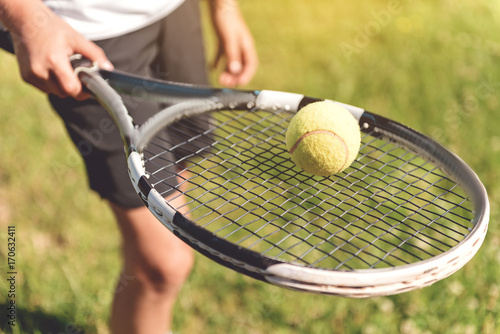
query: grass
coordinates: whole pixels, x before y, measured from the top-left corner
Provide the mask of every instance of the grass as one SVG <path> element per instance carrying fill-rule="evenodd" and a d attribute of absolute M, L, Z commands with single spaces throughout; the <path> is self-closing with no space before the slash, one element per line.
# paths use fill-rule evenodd
<path fill-rule="evenodd" d="M 500 186 L 500 138 L 498 134 L 500 77 L 499 4 L 485 0 L 439 0 L 431 2 L 385 0 L 340 2 L 328 0 L 294 1 L 239 0 L 257 41 L 260 59 L 259 73 L 249 87 L 291 91 L 343 101 L 398 120 L 436 139 L 459 155 L 476 171 L 488 190 L 492 208 L 489 234 L 479 254 L 464 268 L 449 278 L 425 289 L 391 297 L 357 300 L 305 294 L 284 290 L 245 278 L 198 256 L 196 268 L 183 291 L 176 308 L 174 331 L 181 333 L 500 333 L 500 267 L 500 231 L 498 227 Z M 0 309 L 4 310 L 7 301 L 6 260 L 7 225 L 16 226 L 17 248 L 17 325 L 13 333 L 76 333 L 78 328 L 88 333 L 107 333 L 107 322 L 113 291 L 120 268 L 118 232 L 106 205 L 87 189 L 82 163 L 68 139 L 62 124 L 49 108 L 44 96 L 21 82 L 12 56 L 0 53 L 0 222 Z M 214 39 L 207 34 L 207 49 L 213 55 Z M 0 328 L 7 328 L 3 312 Z"/>

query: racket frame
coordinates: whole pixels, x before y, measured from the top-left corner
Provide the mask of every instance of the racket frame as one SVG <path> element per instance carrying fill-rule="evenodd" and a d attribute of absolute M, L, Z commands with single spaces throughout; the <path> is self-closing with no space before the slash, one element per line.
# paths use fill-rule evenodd
<path fill-rule="evenodd" d="M 471 231 L 457 246 L 433 258 L 413 264 L 387 269 L 378 269 L 343 271 L 320 270 L 285 263 L 261 256 L 257 253 L 229 243 L 198 226 L 171 207 L 149 182 L 141 153 L 145 141 L 138 140 L 145 134 L 139 134 L 118 93 L 165 102 L 193 100 L 194 104 L 181 105 L 180 114 L 190 111 L 194 114 L 200 111 L 199 107 L 208 103 L 223 108 L 239 110 L 250 110 L 256 107 L 270 111 L 282 108 L 295 112 L 308 103 L 321 100 L 297 94 L 271 91 L 247 91 L 199 87 L 146 79 L 121 72 L 104 70 L 79 57 L 73 57 L 72 64 L 86 88 L 92 92 L 113 118 L 120 130 L 127 155 L 130 178 L 140 197 L 162 224 L 195 249 L 218 263 L 252 277 L 277 285 L 297 290 L 359 298 L 395 294 L 427 286 L 449 276 L 461 268 L 477 253 L 486 235 L 490 212 L 487 192 L 477 176 L 461 159 L 431 139 L 399 123 L 350 105 L 337 102 L 351 112 L 365 132 L 371 131 L 399 141 L 403 138 L 406 144 L 420 152 L 422 146 L 430 159 L 437 161 L 448 161 L 446 171 L 465 188 L 474 204 L 475 218 Z M 0 47 L 13 54 L 12 42 L 7 31 L 0 29 Z M 165 113 L 159 117 L 161 122 L 170 116 Z"/>
<path fill-rule="evenodd" d="M 161 124 L 166 120 L 177 119 L 188 114 L 193 115 L 210 110 L 226 109 L 235 110 L 251 110 L 255 108 L 270 111 L 281 109 L 296 112 L 305 105 L 320 100 L 298 94 L 265 90 L 259 91 L 247 91 L 199 87 L 142 78 L 117 71 L 109 71 L 87 66 L 79 67 L 80 78 L 85 85 L 98 99 L 113 117 L 121 130 L 127 152 L 129 173 L 134 187 L 146 205 L 162 224 L 193 248 L 218 263 L 254 278 L 291 289 L 319 293 L 361 298 L 394 294 L 428 286 L 452 274 L 464 266 L 477 253 L 486 235 L 490 210 L 487 193 L 476 174 L 461 159 L 433 140 L 406 126 L 360 108 L 337 102 L 350 111 L 358 121 L 362 130 L 366 132 L 370 131 L 393 140 L 403 141 L 408 147 L 420 152 L 424 151 L 430 160 L 445 164 L 447 172 L 466 189 L 475 205 L 476 218 L 469 234 L 455 247 L 435 257 L 412 264 L 392 268 L 339 271 L 317 269 L 281 262 L 228 242 L 197 225 L 170 206 L 148 180 L 141 151 L 145 144 L 140 138 L 141 129 L 134 126 L 118 92 L 164 102 L 180 101 L 176 106 L 161 111 L 154 120 L 142 126 L 147 129 L 144 133 L 154 132 L 155 122 Z M 147 87 L 138 93 L 136 87 Z"/>

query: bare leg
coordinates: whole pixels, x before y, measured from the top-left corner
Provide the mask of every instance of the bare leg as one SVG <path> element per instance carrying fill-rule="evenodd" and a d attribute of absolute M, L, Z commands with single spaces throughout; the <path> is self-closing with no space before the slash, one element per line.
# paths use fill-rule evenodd
<path fill-rule="evenodd" d="M 151 334 L 167 332 L 170 328 L 172 319 L 172 310 L 179 291 L 189 274 L 193 265 L 194 257 L 191 248 L 178 239 L 160 223 L 156 219 L 145 207 L 134 209 L 125 209 L 111 204 L 123 236 L 124 272 L 127 278 L 127 285 L 118 287 L 114 300 L 111 319 L 111 326 L 113 333 L 146 333 Z M 179 201 L 183 200 L 182 196 Z"/>

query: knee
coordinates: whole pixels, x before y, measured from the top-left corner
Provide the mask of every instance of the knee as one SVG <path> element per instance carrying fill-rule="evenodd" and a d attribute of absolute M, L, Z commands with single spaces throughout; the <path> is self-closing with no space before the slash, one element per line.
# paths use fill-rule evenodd
<path fill-rule="evenodd" d="M 180 289 L 187 279 L 191 271 L 194 264 L 194 255 L 190 249 L 165 260 L 152 261 L 151 259 L 139 261 L 134 267 L 135 276 L 136 276 L 139 284 L 143 286 L 143 288 L 152 291 L 157 294 L 162 294 L 174 292 L 175 293 Z"/>

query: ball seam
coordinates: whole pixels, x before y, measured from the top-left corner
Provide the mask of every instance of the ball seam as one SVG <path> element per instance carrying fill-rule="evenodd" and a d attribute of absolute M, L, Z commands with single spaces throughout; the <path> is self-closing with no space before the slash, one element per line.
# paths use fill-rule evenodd
<path fill-rule="evenodd" d="M 311 135 L 318 134 L 326 134 L 331 135 L 337 138 L 341 142 L 344 147 L 345 151 L 345 159 L 343 164 L 339 170 L 337 172 L 343 169 L 347 163 L 349 158 L 349 151 L 347 145 L 341 136 L 337 135 L 336 133 L 329 130 L 315 130 L 304 134 L 300 137 L 297 140 L 289 152 L 291 156 L 293 153 L 297 148 L 301 141 L 302 141 L 306 138 Z"/>

